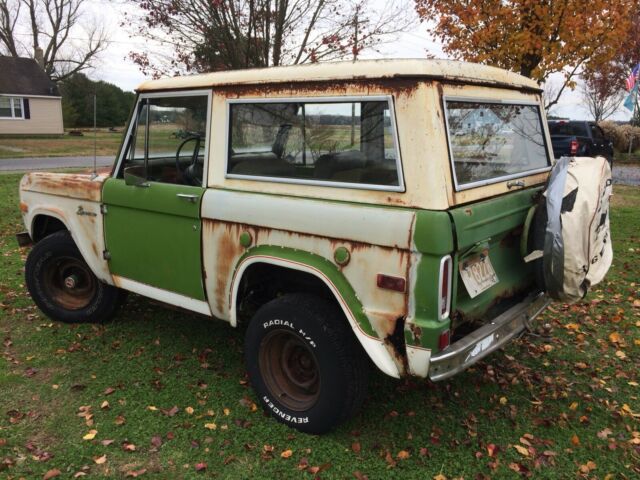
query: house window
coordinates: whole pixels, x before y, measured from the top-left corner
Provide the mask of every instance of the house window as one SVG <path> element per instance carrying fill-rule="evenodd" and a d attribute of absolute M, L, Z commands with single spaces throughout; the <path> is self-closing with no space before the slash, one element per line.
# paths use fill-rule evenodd
<path fill-rule="evenodd" d="M 0 97 L 0 118 L 19 119 L 25 119 L 24 112 L 23 99 L 16 97 Z"/>

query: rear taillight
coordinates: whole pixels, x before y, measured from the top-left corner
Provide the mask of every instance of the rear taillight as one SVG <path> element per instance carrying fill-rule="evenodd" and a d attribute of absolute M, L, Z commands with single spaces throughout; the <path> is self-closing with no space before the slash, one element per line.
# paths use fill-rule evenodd
<path fill-rule="evenodd" d="M 578 152 L 579 145 L 577 140 L 573 139 L 575 140 L 571 140 L 570 145 L 570 154 L 571 156 L 575 156 Z"/>
<path fill-rule="evenodd" d="M 451 256 L 447 256 L 442 258 L 440 263 L 439 284 L 438 309 L 440 319 L 444 319 L 448 317 L 450 312 L 451 294 L 452 263 Z"/>

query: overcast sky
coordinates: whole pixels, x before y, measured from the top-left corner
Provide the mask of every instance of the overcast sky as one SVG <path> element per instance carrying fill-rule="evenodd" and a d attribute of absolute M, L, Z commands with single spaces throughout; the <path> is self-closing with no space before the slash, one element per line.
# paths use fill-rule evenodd
<path fill-rule="evenodd" d="M 107 51 L 103 53 L 95 69 L 86 73 L 92 78 L 113 83 L 126 90 L 133 90 L 146 78 L 127 56 L 130 51 L 143 51 L 150 45 L 146 39 L 134 36 L 120 25 L 124 17 L 123 13 L 126 9 L 131 14 L 132 6 L 119 1 L 90 0 L 90 8 L 89 15 L 93 14 L 105 23 L 110 35 L 110 44 Z M 424 25 L 417 24 L 411 31 L 405 32 L 378 48 L 379 52 L 365 52 L 361 58 L 423 58 L 427 53 L 439 58 L 446 58 L 442 51 L 441 44 L 429 36 Z M 589 119 L 588 110 L 584 107 L 579 88 L 563 94 L 558 105 L 552 108 L 550 114 L 577 119 Z M 612 119 L 627 120 L 631 113 L 622 106 Z M 383 6 L 386 0 L 373 0 L 379 5 Z M 557 82 L 559 77 L 550 79 Z"/>

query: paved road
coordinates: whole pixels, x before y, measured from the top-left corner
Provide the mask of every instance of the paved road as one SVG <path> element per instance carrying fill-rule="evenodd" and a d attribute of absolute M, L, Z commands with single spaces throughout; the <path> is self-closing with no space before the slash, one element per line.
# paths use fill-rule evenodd
<path fill-rule="evenodd" d="M 57 168 L 93 167 L 93 157 L 32 157 L 30 158 L 16 158 L 0 159 L 0 171 L 16 171 L 39 170 L 45 170 Z M 114 156 L 97 156 L 96 163 L 98 167 L 111 166 L 114 161 Z"/>
<path fill-rule="evenodd" d="M 640 166 L 636 165 L 622 165 L 616 166 L 614 162 L 614 165 L 612 175 L 615 184 L 620 184 L 640 186 Z"/>
<path fill-rule="evenodd" d="M 93 157 L 33 157 L 31 158 L 0 159 L 0 171 L 11 171 L 44 170 L 59 168 L 90 167 L 93 165 Z M 614 183 L 640 186 L 640 165 L 614 165 L 613 174 Z M 111 166 L 114 160 L 114 156 L 99 156 L 96 163 L 98 167 Z"/>

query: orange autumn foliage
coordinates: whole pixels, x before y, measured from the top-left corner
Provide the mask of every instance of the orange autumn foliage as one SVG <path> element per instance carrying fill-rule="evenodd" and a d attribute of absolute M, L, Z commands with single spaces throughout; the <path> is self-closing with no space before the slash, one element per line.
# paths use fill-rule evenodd
<path fill-rule="evenodd" d="M 563 72 L 566 86 L 573 88 L 575 77 L 585 65 L 589 64 L 589 68 L 597 68 L 598 64 L 606 64 L 614 57 L 628 33 L 639 0 L 416 0 L 416 10 L 422 21 L 435 21 L 432 33 L 443 42 L 445 53 L 456 59 L 492 65 L 516 72 L 544 83 L 552 73 Z"/>

